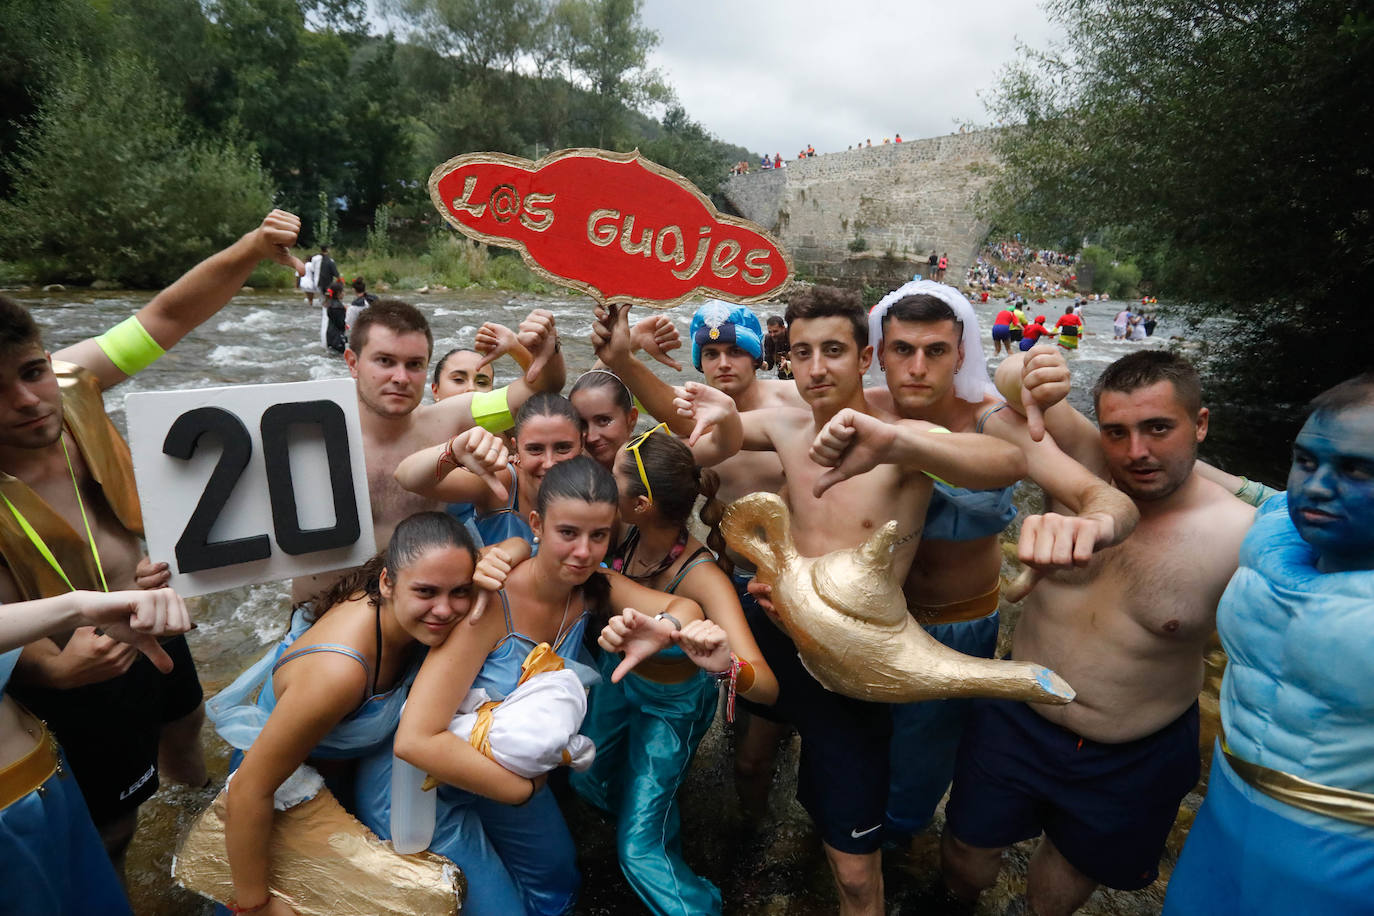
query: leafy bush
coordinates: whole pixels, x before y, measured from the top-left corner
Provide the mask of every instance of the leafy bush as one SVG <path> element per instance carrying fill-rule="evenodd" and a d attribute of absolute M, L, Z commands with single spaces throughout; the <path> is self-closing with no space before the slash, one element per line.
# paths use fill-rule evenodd
<path fill-rule="evenodd" d="M 272 190 L 254 155 L 233 142 L 197 140 L 172 100 L 158 86 L 143 60 L 124 54 L 103 67 L 75 61 L 40 110 L 34 131 L 24 140 L 14 161 L 15 195 L 0 204 L 0 252 L 4 258 L 25 262 L 36 280 L 105 281 L 150 288 L 166 285 L 195 263 L 255 226 L 271 207 Z"/>

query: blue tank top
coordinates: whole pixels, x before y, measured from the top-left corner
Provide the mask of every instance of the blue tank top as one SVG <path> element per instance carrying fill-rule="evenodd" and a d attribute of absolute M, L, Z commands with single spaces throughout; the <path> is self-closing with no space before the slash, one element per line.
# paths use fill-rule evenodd
<path fill-rule="evenodd" d="M 445 512 L 460 521 L 474 540 L 475 545 L 480 548 L 486 546 L 476 523 L 476 511 L 474 506 L 469 503 L 446 504 Z"/>
<path fill-rule="evenodd" d="M 375 676 L 363 656 L 350 646 L 323 644 L 304 647 L 288 654 L 287 648 L 311 626 L 302 607 L 293 613 L 291 627 L 278 643 L 227 687 L 206 703 L 206 711 L 220 736 L 233 747 L 246 752 L 265 725 L 276 702 L 272 676 L 281 665 L 299 656 L 316 652 L 334 652 L 352 657 L 367 669 L 369 685 L 375 685 Z M 365 756 L 390 744 L 399 721 L 406 695 L 422 660 L 421 655 L 413 661 L 394 687 L 367 699 L 351 714 L 332 729 L 309 756 L 322 759 L 348 759 Z"/>
<path fill-rule="evenodd" d="M 9 679 L 16 665 L 22 651 L 22 647 L 6 652 L 0 654 L 0 696 L 3 696 L 6 687 Z"/>
<path fill-rule="evenodd" d="M 504 590 L 498 592 L 506 622 L 507 636 L 488 654 L 471 687 L 485 689 L 491 699 L 501 700 L 514 690 L 522 673 L 522 665 L 529 652 L 539 645 L 537 641 L 515 630 L 506 594 Z M 584 610 L 559 636 L 553 649 L 564 661 L 567 668 L 575 672 L 584 686 L 591 686 L 600 681 L 600 675 L 593 666 L 583 643 L 583 637 L 589 614 Z"/>
<path fill-rule="evenodd" d="M 964 541 L 973 540 L 998 534 L 1017 516 L 1017 510 L 1013 498 L 1015 486 L 986 490 L 971 490 L 954 487 L 936 480 L 927 513 L 925 527 L 922 533 L 923 540 Z"/>
<path fill-rule="evenodd" d="M 515 467 L 508 464 L 511 474 L 511 484 L 509 488 L 509 496 L 506 506 L 489 513 L 476 515 L 475 523 L 484 545 L 492 545 L 511 537 L 521 537 L 538 550 L 534 542 L 534 534 L 527 521 L 521 517 L 518 507 L 519 503 L 518 494 L 519 479 Z"/>
<path fill-rule="evenodd" d="M 959 541 L 976 540 L 998 534 L 1015 519 L 1017 512 L 1013 499 L 1015 486 L 984 490 L 971 490 L 952 486 L 936 479 L 922 534 L 924 540 Z M 978 433 L 982 433 L 987 419 L 1007 406 L 1003 403 L 979 416 L 975 428 Z"/>

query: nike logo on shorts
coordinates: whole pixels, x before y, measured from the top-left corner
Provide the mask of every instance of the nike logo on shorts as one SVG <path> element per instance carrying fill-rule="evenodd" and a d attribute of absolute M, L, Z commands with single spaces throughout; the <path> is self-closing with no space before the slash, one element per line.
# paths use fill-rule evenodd
<path fill-rule="evenodd" d="M 851 829 L 851 837 L 857 839 L 867 835 L 879 829 L 882 825 L 880 824 L 862 831 L 855 829 Z"/>

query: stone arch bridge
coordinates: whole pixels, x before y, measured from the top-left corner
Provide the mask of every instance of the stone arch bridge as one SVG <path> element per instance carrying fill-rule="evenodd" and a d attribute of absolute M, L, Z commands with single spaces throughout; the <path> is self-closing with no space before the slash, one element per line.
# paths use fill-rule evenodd
<path fill-rule="evenodd" d="M 863 148 L 786 161 L 786 168 L 729 176 L 721 191 L 736 213 L 772 231 L 792 257 L 801 276 L 849 287 L 868 285 L 891 288 L 918 273 L 926 275 L 929 252 L 949 255 L 948 280 L 962 279 L 963 271 L 972 263 L 989 227 L 975 216 L 975 195 L 991 182 L 998 163 L 992 150 L 995 131 L 980 131 Z"/>

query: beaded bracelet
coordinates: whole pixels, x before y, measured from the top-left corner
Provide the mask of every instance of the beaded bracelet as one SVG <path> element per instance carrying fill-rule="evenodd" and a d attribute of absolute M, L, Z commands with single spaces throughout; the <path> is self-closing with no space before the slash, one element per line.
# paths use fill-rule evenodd
<path fill-rule="evenodd" d="M 225 905 L 231 914 L 249 914 L 261 911 L 266 908 L 273 898 L 273 896 L 269 890 L 268 896 L 259 904 L 251 907 L 241 907 L 235 902 L 230 902 Z"/>

